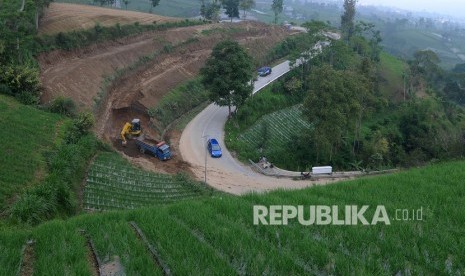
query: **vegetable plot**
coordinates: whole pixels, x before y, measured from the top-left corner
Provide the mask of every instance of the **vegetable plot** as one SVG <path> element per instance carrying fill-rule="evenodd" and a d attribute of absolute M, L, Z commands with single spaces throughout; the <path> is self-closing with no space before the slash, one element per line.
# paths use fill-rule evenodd
<path fill-rule="evenodd" d="M 264 116 L 245 132 L 239 136 L 239 139 L 251 145 L 255 148 L 264 147 L 264 144 L 273 147 L 281 147 L 290 141 L 293 136 L 304 130 L 311 129 L 313 126 L 302 117 L 302 113 L 300 109 L 301 105 L 296 105 L 286 109 L 280 110 Z"/>
<path fill-rule="evenodd" d="M 91 166 L 87 176 L 87 183 L 84 193 L 83 205 L 85 209 L 102 210 L 110 210 L 133 209 L 145 206 L 201 197 L 207 193 L 207 189 L 196 183 L 180 175 L 175 176 L 160 174 L 149 172 L 133 167 L 115 153 L 101 153 Z"/>

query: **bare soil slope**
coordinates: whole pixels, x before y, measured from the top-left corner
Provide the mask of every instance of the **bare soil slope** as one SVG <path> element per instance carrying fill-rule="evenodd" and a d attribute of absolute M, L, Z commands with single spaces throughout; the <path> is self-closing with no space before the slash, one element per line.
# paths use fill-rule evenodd
<path fill-rule="evenodd" d="M 157 162 L 157 171 L 174 172 L 187 167 L 177 153 L 177 134 L 172 134 L 171 144 L 175 155 L 174 160 L 161 164 L 152 158 L 135 153 L 130 147 L 122 148 L 118 146 L 119 133 L 124 122 L 136 117 L 141 119 L 146 135 L 157 140 L 161 135 L 150 126 L 150 119 L 147 115 L 147 109 L 156 105 L 163 96 L 180 84 L 196 76 L 208 57 L 215 44 L 226 38 L 234 39 L 246 47 L 251 54 L 260 59 L 270 48 L 290 34 L 286 29 L 279 27 L 272 27 L 256 22 L 243 22 L 238 24 L 217 24 L 187 27 L 147 33 L 119 40 L 100 44 L 70 52 L 56 51 L 44 54 L 39 57 L 41 69 L 41 78 L 44 88 L 42 102 L 47 102 L 59 95 L 72 98 L 81 109 L 91 109 L 94 105 L 94 100 L 101 89 L 104 77 L 113 74 L 115 70 L 125 68 L 136 62 L 141 57 L 156 53 L 155 58 L 142 66 L 129 71 L 112 83 L 106 96 L 101 102 L 96 113 L 97 117 L 96 134 L 110 142 L 134 162 L 146 167 L 152 166 L 144 161 Z M 173 51 L 163 51 L 168 44 Z"/>
<path fill-rule="evenodd" d="M 103 26 L 111 26 L 117 23 L 124 24 L 131 24 L 137 22 L 141 24 L 153 24 L 154 21 L 161 23 L 171 21 L 179 21 L 180 19 L 139 12 L 105 8 L 93 6 L 73 4 L 63 3 L 51 3 L 49 7 L 45 12 L 45 15 L 41 21 L 41 26 L 38 34 L 53 34 L 61 32 L 67 32 L 75 30 L 91 28 L 95 26 L 98 23 Z"/>

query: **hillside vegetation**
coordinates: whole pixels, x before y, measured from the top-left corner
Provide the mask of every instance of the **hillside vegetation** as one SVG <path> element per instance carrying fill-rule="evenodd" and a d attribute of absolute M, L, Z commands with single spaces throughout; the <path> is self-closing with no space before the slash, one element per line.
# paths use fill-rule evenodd
<path fill-rule="evenodd" d="M 372 25 L 360 22 L 357 30 L 348 41 L 334 40 L 307 62 L 295 68 L 260 94 L 249 99 L 238 110 L 237 115 L 226 124 L 226 145 L 243 160 L 257 160 L 262 155 L 279 167 L 301 171 L 315 166 L 330 165 L 339 170 L 376 170 L 385 168 L 418 166 L 437 159 L 443 160 L 463 157 L 465 153 L 464 139 L 465 127 L 463 100 L 465 91 L 462 87 L 465 74 L 443 70 L 440 66 L 440 59 L 432 50 L 416 51 L 414 58 L 405 62 L 381 50 L 381 35 Z M 292 134 L 283 127 L 271 127 L 294 115 L 295 127 L 301 130 Z M 302 104 L 300 115 L 297 119 L 288 106 Z M 310 22 L 307 27 L 327 28 L 324 23 Z M 301 120 L 313 126 L 312 128 L 299 126 Z M 306 36 L 317 37 L 317 32 L 310 32 Z M 274 143 L 278 136 L 281 143 Z M 251 139 L 250 133 L 258 133 Z M 287 127 L 294 125 L 287 121 Z"/>
<path fill-rule="evenodd" d="M 21 193 L 26 187 L 37 185 L 44 178 L 47 173 L 47 169 L 45 153 L 52 149 L 62 131 L 62 124 L 65 118 L 56 114 L 41 111 L 29 106 L 22 105 L 10 97 L 0 95 L 0 123 L 4 132 L 2 135 L 2 145 L 0 148 L 0 212 L 4 211 L 8 204 L 14 201 L 14 195 Z"/>
<path fill-rule="evenodd" d="M 465 186 L 461 184 L 465 175 L 464 162 L 453 162 L 371 179 L 363 179 L 297 191 L 278 191 L 263 195 L 251 195 L 240 197 L 217 195 L 212 198 L 185 202 L 127 212 L 82 215 L 69 220 L 48 222 L 30 230 L 1 231 L 0 244 L 3 253 L 0 259 L 0 274 L 6 275 L 20 266 L 22 245 L 30 238 L 34 239 L 33 258 L 26 260 L 37 275 L 52 274 L 67 271 L 72 274 L 88 274 L 92 267 L 86 256 L 86 239 L 77 231 L 82 228 L 93 242 L 98 257 L 104 263 L 119 259 L 126 274 L 156 275 L 163 272 L 147 249 L 150 246 L 158 252 L 158 257 L 173 274 L 245 274 L 249 275 L 268 274 L 365 274 L 461 274 L 465 272 L 465 248 L 463 210 L 456 205 L 465 200 Z M 345 205 L 371 206 L 364 216 L 370 218 L 376 205 L 385 205 L 391 224 L 345 226 L 323 225 L 302 226 L 292 219 L 287 226 L 253 225 L 253 206 L 258 204 L 267 206 L 284 203 L 292 205 L 337 205 L 342 211 Z M 397 209 L 409 209 L 409 220 L 398 220 Z M 148 245 L 133 231 L 132 220 L 148 240 Z M 412 214 L 421 209 L 422 215 L 414 219 Z M 52 265 L 47 262 L 51 257 L 54 261 Z"/>

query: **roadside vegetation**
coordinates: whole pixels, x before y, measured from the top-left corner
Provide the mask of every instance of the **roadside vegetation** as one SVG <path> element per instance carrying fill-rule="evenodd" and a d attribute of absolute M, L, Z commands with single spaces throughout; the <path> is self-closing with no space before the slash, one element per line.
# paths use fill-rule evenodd
<path fill-rule="evenodd" d="M 184 83 L 175 88 L 162 98 L 156 106 L 148 110 L 149 117 L 156 118 L 154 126 L 161 133 L 173 122 L 205 102 L 208 101 L 208 94 L 201 82 L 199 78 L 195 78 Z"/>
<path fill-rule="evenodd" d="M 241 197 L 224 195 L 131 211 L 83 215 L 64 221 L 51 221 L 29 230 L 5 231 L 0 232 L 0 244 L 4 258 L 0 258 L 0 274 L 9 274 L 12 268 L 18 267 L 21 257 L 21 247 L 29 236 L 36 241 L 34 247 L 34 271 L 49 274 L 58 271 L 67 271 L 71 273 L 87 273 L 91 264 L 86 257 L 85 240 L 77 231 L 82 228 L 95 245 L 96 253 L 103 264 L 118 259 L 127 274 L 161 274 L 161 269 L 150 254 L 145 243 L 140 240 L 129 222 L 134 221 L 173 274 L 193 273 L 198 274 L 257 274 L 270 273 L 285 274 L 291 272 L 295 274 L 390 274 L 404 273 L 419 274 L 459 274 L 465 271 L 465 241 L 459 231 L 465 227 L 463 220 L 463 210 L 456 206 L 457 202 L 463 202 L 465 193 L 461 180 L 465 177 L 463 167 L 465 162 L 453 162 L 445 164 L 438 164 L 393 175 L 367 179 L 362 179 L 296 191 L 276 191 L 264 195 L 252 194 Z M 375 205 L 383 204 L 386 208 L 391 224 L 339 226 L 330 225 L 304 226 L 292 219 L 287 226 L 252 225 L 253 205 L 280 205 L 284 202 L 293 205 L 338 205 L 341 211 L 345 205 L 370 205 L 365 217 L 373 215 Z M 415 212 L 421 209 L 421 220 L 396 220 L 396 209 L 409 209 L 411 219 Z M 55 254 L 53 265 L 44 265 L 49 254 Z"/>

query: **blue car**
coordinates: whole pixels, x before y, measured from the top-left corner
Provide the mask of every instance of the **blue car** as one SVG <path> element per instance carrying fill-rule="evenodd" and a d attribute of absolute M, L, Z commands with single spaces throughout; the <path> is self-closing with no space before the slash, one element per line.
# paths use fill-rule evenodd
<path fill-rule="evenodd" d="M 271 67 L 262 67 L 258 69 L 258 75 L 262 77 L 266 76 L 272 73 L 272 71 Z"/>
<path fill-rule="evenodd" d="M 208 140 L 208 150 L 211 156 L 212 157 L 216 157 L 218 158 L 222 156 L 222 153 L 221 148 L 217 140 L 213 138 Z"/>

